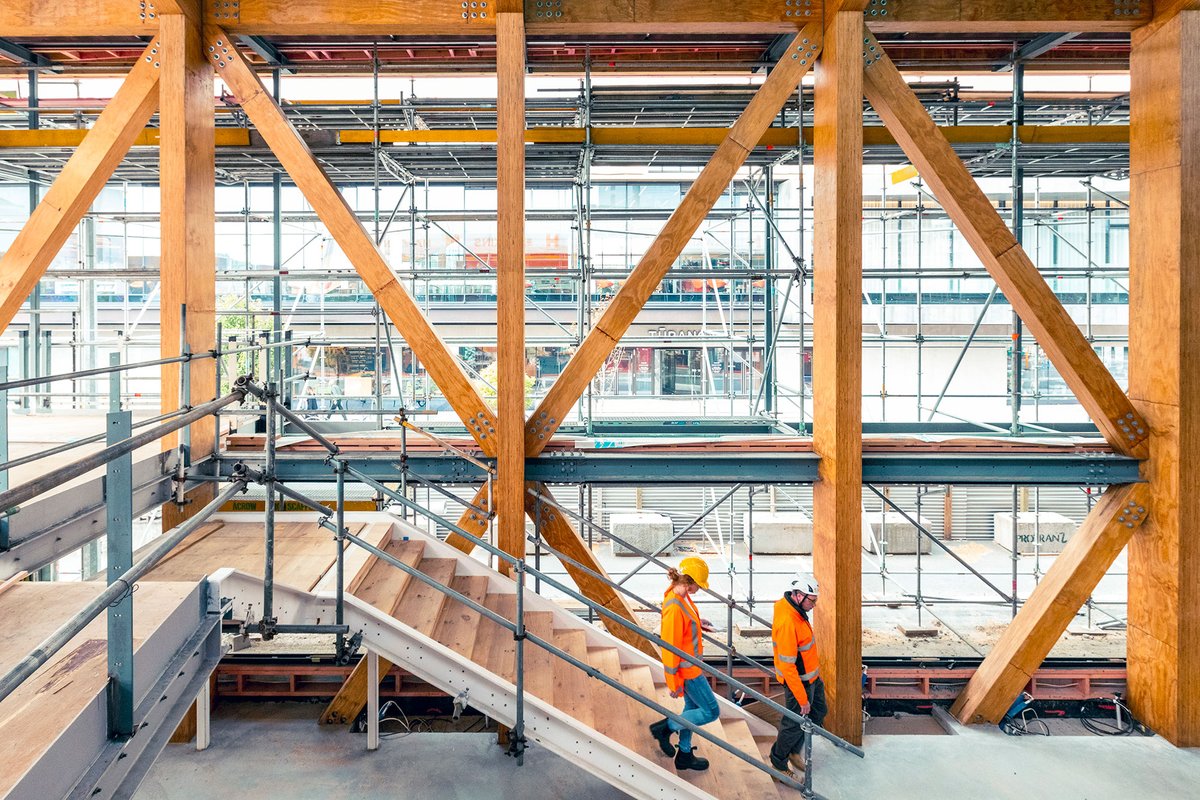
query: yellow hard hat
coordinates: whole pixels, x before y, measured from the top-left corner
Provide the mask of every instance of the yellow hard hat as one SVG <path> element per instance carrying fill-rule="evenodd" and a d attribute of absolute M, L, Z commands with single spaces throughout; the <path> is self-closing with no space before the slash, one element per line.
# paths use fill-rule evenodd
<path fill-rule="evenodd" d="M 694 556 L 690 556 L 681 560 L 679 567 L 679 572 L 684 575 L 688 576 L 703 589 L 709 589 L 708 583 L 709 569 L 707 564 L 703 559 Z"/>

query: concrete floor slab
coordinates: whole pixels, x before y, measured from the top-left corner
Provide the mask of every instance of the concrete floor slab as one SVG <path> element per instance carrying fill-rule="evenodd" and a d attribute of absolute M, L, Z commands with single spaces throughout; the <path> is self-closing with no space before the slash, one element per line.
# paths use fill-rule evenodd
<path fill-rule="evenodd" d="M 227 704 L 214 713 L 212 748 L 200 753 L 185 745 L 169 745 L 135 797 L 140 800 L 203 800 L 234 797 L 314 800 L 335 797 L 442 800 L 571 798 L 575 800 L 620 800 L 624 796 L 576 766 L 540 748 L 530 748 L 523 768 L 504 755 L 490 733 L 435 733 L 384 739 L 379 753 L 365 752 L 365 736 L 315 725 L 318 705 L 297 703 Z M 1195 796 L 1200 780 L 1200 750 L 1178 750 L 1160 738 L 1075 736 L 1009 737 L 994 729 L 968 728 L 956 736 L 884 735 L 866 736 L 867 759 L 860 760 L 821 741 L 816 744 L 815 788 L 831 800 L 886 797 L 890 800 L 930 800 L 1059 798 L 1063 800 L 1171 800 Z"/>

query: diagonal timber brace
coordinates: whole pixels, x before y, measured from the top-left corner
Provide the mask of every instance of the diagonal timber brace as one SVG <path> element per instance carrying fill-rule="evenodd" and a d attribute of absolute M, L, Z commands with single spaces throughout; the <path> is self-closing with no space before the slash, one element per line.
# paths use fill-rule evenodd
<path fill-rule="evenodd" d="M 1144 457 L 1149 428 L 1020 245 L 873 35 L 864 34 L 864 93 L 939 201 L 1064 379 L 1113 448 L 1126 455 Z"/>
<path fill-rule="evenodd" d="M 976 671 L 951 708 L 951 713 L 964 723 L 999 722 L 1067 628 L 1097 584 L 1147 516 L 1150 499 L 1150 485 L 1138 483 L 1110 487 L 1092 510 Z"/>
<path fill-rule="evenodd" d="M 525 452 L 530 457 L 538 455 L 548 443 L 569 409 L 579 398 L 680 254 L 789 97 L 796 91 L 801 79 L 811 68 L 821 48 L 822 28 L 818 22 L 806 26 L 792 39 L 781 58 L 738 119 L 647 251 L 582 343 L 526 425 Z"/>
<path fill-rule="evenodd" d="M 247 115 L 345 253 L 377 300 L 444 394 L 447 400 L 487 456 L 497 454 L 496 416 L 488 407 L 407 291 L 397 280 L 380 251 L 321 167 L 303 140 L 287 119 L 227 34 L 219 27 L 206 28 L 206 52 L 217 72 L 233 91 Z"/>
<path fill-rule="evenodd" d="M 111 101 L 104 110 L 0 260 L 0 332 L 6 328 L 121 161 L 159 106 L 158 86 L 160 78 L 159 41 L 156 37 L 146 48 Z"/>

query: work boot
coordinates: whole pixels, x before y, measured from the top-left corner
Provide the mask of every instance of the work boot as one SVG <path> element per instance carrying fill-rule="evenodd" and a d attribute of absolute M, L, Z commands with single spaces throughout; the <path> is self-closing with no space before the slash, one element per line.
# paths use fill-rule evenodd
<path fill-rule="evenodd" d="M 780 765 L 775 763 L 772 758 L 771 765 L 776 771 L 793 780 L 800 782 L 804 778 L 788 764 Z M 782 782 L 779 775 L 772 775 L 772 779 L 777 782 Z"/>
<path fill-rule="evenodd" d="M 803 772 L 806 768 L 806 762 L 802 753 L 797 752 L 789 754 L 788 762 L 794 771 Z"/>
<path fill-rule="evenodd" d="M 671 742 L 672 731 L 668 728 L 668 718 L 663 719 L 650 725 L 649 729 L 652 735 L 657 741 L 661 750 L 666 756 L 671 757 L 676 756 L 676 748 Z"/>
<path fill-rule="evenodd" d="M 677 771 L 681 771 L 689 769 L 693 770 L 702 771 L 707 770 L 709 766 L 709 761 L 703 758 L 697 757 L 693 751 L 685 751 L 681 749 L 675 755 L 674 765 Z"/>

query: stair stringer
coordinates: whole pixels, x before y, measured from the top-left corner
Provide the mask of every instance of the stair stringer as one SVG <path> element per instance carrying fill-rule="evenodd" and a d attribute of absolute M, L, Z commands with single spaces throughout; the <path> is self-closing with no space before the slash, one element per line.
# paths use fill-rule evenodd
<path fill-rule="evenodd" d="M 468 705 L 511 728 L 515 723 L 515 685 L 357 598 L 347 595 L 344 604 L 344 621 L 354 631 L 363 630 L 363 647 L 375 652 L 453 697 L 467 689 Z M 715 800 L 719 799 L 582 723 L 534 695 L 524 695 L 525 734 L 528 739 L 571 762 L 628 795 L 646 800 Z M 279 624 L 328 624 L 334 621 L 336 597 L 328 593 L 314 594 L 278 584 L 274 588 L 273 610 Z M 257 620 L 262 614 L 263 579 L 235 570 L 222 569 L 214 577 L 220 581 L 222 595 L 232 601 L 234 618 L 243 618 L 248 612 Z"/>

